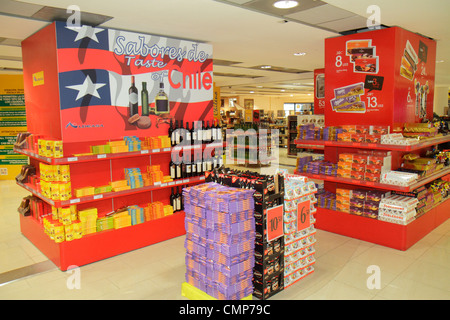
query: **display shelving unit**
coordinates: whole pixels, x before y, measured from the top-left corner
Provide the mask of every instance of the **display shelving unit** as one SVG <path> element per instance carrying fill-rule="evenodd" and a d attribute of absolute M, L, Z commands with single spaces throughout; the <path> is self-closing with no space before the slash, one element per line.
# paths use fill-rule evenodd
<path fill-rule="evenodd" d="M 27 130 L 37 138 L 62 141 L 63 147 L 63 158 L 43 157 L 29 150 L 15 149 L 19 153 L 29 156 L 31 166 L 36 167 L 36 177 L 40 177 L 39 164 L 58 165 L 68 165 L 70 169 L 70 180 L 73 197 L 63 201 L 51 199 L 44 196 L 36 185 L 29 183 L 16 183 L 43 201 L 44 214 L 51 213 L 50 207 L 66 207 L 76 205 L 78 211 L 95 207 L 100 218 L 132 205 L 143 206 L 158 201 L 165 205 L 170 203 L 171 189 L 204 182 L 204 176 L 193 176 L 127 190 L 77 197 L 73 190 L 89 186 L 105 186 L 114 181 L 125 179 L 125 168 L 138 168 L 145 173 L 149 166 L 160 166 L 163 176 L 170 176 L 169 165 L 173 153 L 187 151 L 195 153 L 195 158 L 200 159 L 199 153 L 206 152 L 211 144 L 165 148 L 128 152 L 87 155 L 91 146 L 102 145 L 131 136 L 141 139 L 167 136 L 170 120 L 190 124 L 195 121 L 213 122 L 212 46 L 188 41 L 178 44 L 185 47 L 194 47 L 205 56 L 205 60 L 176 64 L 176 70 L 190 76 L 199 70 L 203 71 L 202 84 L 195 88 L 197 95 L 192 99 L 193 84 L 187 87 L 168 82 L 167 76 L 174 66 L 174 59 L 165 56 L 165 67 L 158 68 L 158 78 L 154 69 L 127 63 L 125 56 L 112 48 L 118 35 L 125 41 L 141 37 L 157 45 L 165 44 L 168 38 L 119 30 L 96 28 L 96 39 L 86 36 L 80 42 L 75 31 L 67 28 L 64 22 L 53 22 L 24 40 L 22 44 L 25 95 L 27 114 Z M 43 221 L 38 217 L 20 215 L 21 233 L 62 270 L 67 270 L 71 265 L 80 266 L 185 234 L 185 213 L 181 210 L 166 216 L 125 227 L 84 234 L 81 238 L 57 243 L 44 232 Z M 150 86 L 160 89 L 165 82 L 168 96 L 167 104 L 158 104 Z M 144 100 L 144 83 L 148 84 L 148 97 Z M 87 90 L 82 84 L 92 84 Z M 175 102 L 171 95 L 179 96 Z M 148 109 L 143 107 L 146 100 Z"/>
<path fill-rule="evenodd" d="M 316 217 L 316 227 L 320 229 L 400 250 L 406 250 L 450 217 L 450 200 L 446 199 L 407 225 L 401 225 L 358 216 L 343 212 L 322 208 L 317 208 Z M 325 181 L 326 188 L 331 191 L 339 187 L 377 189 L 391 191 L 409 192 L 440 178 L 450 175 L 450 167 L 444 167 L 444 169 L 433 173 L 408 186 L 400 186 L 338 177 L 334 176 L 295 172 L 310 178 Z M 450 135 L 425 140 L 415 145 L 390 145 L 327 141 L 313 141 L 317 145 L 324 145 L 328 158 L 333 157 L 335 160 L 339 153 L 362 148 L 369 149 L 390 151 L 394 153 L 393 160 L 394 164 L 401 154 L 413 151 L 419 151 L 443 143 L 450 142 Z M 310 144 L 311 140 L 295 140 L 298 145 Z"/>

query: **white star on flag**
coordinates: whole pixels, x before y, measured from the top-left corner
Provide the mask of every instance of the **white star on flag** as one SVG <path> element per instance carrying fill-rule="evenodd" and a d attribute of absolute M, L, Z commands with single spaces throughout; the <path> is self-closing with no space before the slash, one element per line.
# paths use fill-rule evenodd
<path fill-rule="evenodd" d="M 96 34 L 105 30 L 105 29 L 91 27 L 91 26 L 84 25 L 76 28 L 72 27 L 65 27 L 73 31 L 77 32 L 77 36 L 75 38 L 74 42 L 75 42 L 87 37 L 99 43 L 98 39 Z"/>
<path fill-rule="evenodd" d="M 100 99 L 100 96 L 97 90 L 101 88 L 107 84 L 103 83 L 98 83 L 94 84 L 88 75 L 82 84 L 76 85 L 67 86 L 65 87 L 70 89 L 77 90 L 78 90 L 78 94 L 76 98 L 76 100 L 78 100 L 83 97 L 87 95 L 90 95 L 96 97 Z"/>

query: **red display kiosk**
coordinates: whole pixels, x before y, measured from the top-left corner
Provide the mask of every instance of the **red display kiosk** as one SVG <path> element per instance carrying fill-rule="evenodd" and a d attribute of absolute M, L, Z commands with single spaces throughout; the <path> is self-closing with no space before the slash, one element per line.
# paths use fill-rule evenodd
<path fill-rule="evenodd" d="M 131 205 L 143 205 L 157 201 L 168 204 L 172 188 L 203 182 L 204 177 L 197 176 L 119 192 L 109 192 L 89 197 L 75 197 L 74 190 L 81 187 L 107 185 L 112 181 L 124 179 L 124 168 L 139 168 L 145 172 L 149 166 L 159 165 L 164 175 L 170 175 L 169 168 L 173 148 L 166 148 L 129 152 L 88 155 L 91 146 L 100 145 L 129 136 L 140 138 L 167 136 L 170 123 L 191 127 L 193 121 L 213 122 L 212 47 L 207 44 L 144 34 L 88 26 L 70 27 L 61 22 L 55 22 L 42 29 L 22 42 L 24 80 L 28 131 L 37 137 L 62 141 L 64 154 L 60 159 L 45 158 L 32 151 L 19 151 L 30 156 L 30 163 L 35 166 L 39 177 L 39 164 L 69 164 L 73 197 L 65 201 L 55 201 L 42 195 L 34 185 L 18 183 L 44 201 L 46 210 L 51 213 L 51 206 L 63 207 L 75 204 L 81 210 L 93 207 L 97 208 L 99 217 Z M 44 233 L 42 222 L 30 216 L 21 216 L 21 232 L 63 271 L 73 264 L 79 266 L 185 234 L 183 210 L 171 215 L 127 227 L 88 234 L 79 239 L 56 243 Z M 205 145 L 183 149 L 194 153 L 197 159 L 202 157 Z"/>
<path fill-rule="evenodd" d="M 391 133 L 402 130 L 404 123 L 416 123 L 433 117 L 434 76 L 435 70 L 436 41 L 398 27 L 393 27 L 326 39 L 325 44 L 325 97 L 325 126 L 364 125 L 388 127 Z M 318 208 L 316 216 L 316 228 L 371 242 L 401 250 L 406 250 L 449 217 L 450 202 L 447 200 L 407 225 L 399 225 L 332 210 Z M 385 145 L 370 143 L 361 143 L 326 141 L 297 140 L 298 147 L 304 144 L 324 145 L 324 159 L 337 164 L 339 153 L 354 152 L 359 149 L 389 151 L 392 156 L 391 170 L 399 168 L 402 155 L 412 152 L 420 153 L 440 143 L 449 142 L 450 138 L 447 136 L 412 146 Z M 336 188 L 357 189 L 374 189 L 404 191 L 412 190 L 450 173 L 450 169 L 445 169 L 409 187 L 402 187 L 372 182 L 341 178 L 333 176 L 303 174 L 312 178 L 324 180 L 324 186 L 327 191 L 335 192 Z"/>

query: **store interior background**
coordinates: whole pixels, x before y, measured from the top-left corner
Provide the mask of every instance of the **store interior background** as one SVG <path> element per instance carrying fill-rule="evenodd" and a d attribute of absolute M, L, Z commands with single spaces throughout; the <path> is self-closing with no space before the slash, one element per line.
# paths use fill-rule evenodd
<path fill-rule="evenodd" d="M 81 11 L 81 23 L 95 26 L 127 30 L 209 43 L 213 45 L 214 65 L 214 82 L 221 90 L 221 97 L 224 101 L 224 110 L 228 109 L 228 98 L 235 98 L 239 106 L 243 106 L 243 99 L 254 99 L 254 109 L 272 111 L 283 110 L 284 103 L 313 103 L 313 70 L 324 67 L 324 38 L 339 36 L 341 32 L 367 27 L 367 19 L 374 15 L 369 6 L 376 4 L 380 10 L 380 23 L 385 26 L 397 26 L 432 38 L 437 41 L 435 100 L 435 112 L 442 116 L 448 103 L 448 93 L 450 86 L 450 30 L 447 15 L 450 5 L 447 1 L 431 0 L 425 4 L 419 0 L 379 1 L 363 0 L 302 0 L 300 5 L 292 9 L 283 10 L 274 8 L 271 0 L 203 0 L 187 1 L 177 0 L 151 1 L 137 0 L 130 6 L 126 6 L 120 1 L 61 0 L 57 2 L 47 0 L 30 0 L 24 1 L 0 0 L 0 73 L 21 73 L 22 66 L 20 42 L 56 19 L 65 21 L 69 15 L 66 9 L 75 4 Z"/>
<path fill-rule="evenodd" d="M 314 91 L 313 70 L 324 67 L 324 39 L 339 36 L 340 32 L 367 27 L 367 19 L 372 15 L 366 10 L 375 3 L 380 9 L 381 25 L 396 26 L 436 39 L 437 47 L 434 110 L 438 115 L 445 115 L 448 107 L 450 82 L 450 24 L 448 17 L 450 2 L 443 0 L 430 0 L 426 2 L 419 0 L 302 0 L 300 6 L 285 11 L 272 8 L 270 0 L 163 0 L 136 0 L 127 5 L 123 1 L 97 0 L 61 0 L 57 2 L 49 0 L 30 0 L 24 1 L 0 0 L 0 74 L 22 74 L 20 42 L 55 20 L 67 20 L 66 9 L 75 4 L 81 11 L 81 23 L 101 27 L 118 29 L 210 43 L 213 47 L 215 86 L 220 87 L 224 113 L 229 109 L 228 100 L 233 99 L 242 107 L 245 99 L 254 99 L 254 108 L 276 113 L 283 110 L 285 103 L 313 103 Z M 418 260 L 432 245 L 445 246 L 437 241 L 447 232 L 448 221 L 442 228 L 429 236 L 424 245 L 405 253 L 390 253 L 378 248 L 374 250 L 379 263 L 383 256 L 387 259 L 383 266 L 391 269 L 383 285 L 395 284 L 377 298 L 423 298 L 428 291 L 438 297 L 448 297 L 448 286 L 436 278 L 448 277 L 448 255 L 441 257 L 433 264 L 440 266 L 431 286 L 407 292 L 398 289 L 406 280 L 411 281 L 428 265 Z M 324 298 L 347 297 L 339 283 L 351 287 L 351 274 L 355 277 L 355 264 L 371 263 L 373 255 L 369 255 L 370 245 L 355 247 L 355 241 L 333 234 L 326 245 L 324 241 L 321 248 L 325 254 L 339 248 L 333 255 L 322 255 L 322 264 L 328 267 L 330 273 L 306 284 L 306 291 L 299 294 L 289 293 L 278 298 Z M 151 289 L 154 294 L 145 296 L 155 298 L 179 296 L 179 284 L 183 277 L 183 271 L 173 279 L 168 273 L 170 291 L 160 278 L 144 282 L 139 288 L 125 285 L 127 278 L 115 272 L 112 283 L 105 281 L 106 275 L 89 265 L 85 273 L 92 272 L 91 296 L 85 296 L 79 298 L 114 298 L 118 287 L 120 293 L 134 291 L 129 297 L 139 298 Z M 3 225 L 0 229 L 6 238 L 0 242 L 2 267 L 0 273 L 32 264 L 45 262 L 45 257 L 20 236 L 20 231 L 9 228 L 19 223 L 16 215 L 1 216 Z M 159 254 L 168 257 L 169 262 L 159 263 L 146 261 L 134 251 L 126 259 L 122 257 L 97 263 L 107 272 L 125 266 L 127 270 L 140 273 L 132 280 L 138 283 L 138 276 L 154 266 L 160 274 L 171 264 L 183 258 L 182 242 L 174 238 L 158 248 L 154 246 L 142 249 L 149 255 Z M 38 296 L 43 283 L 59 281 L 65 283 L 66 278 L 55 270 L 40 279 L 15 285 L 7 296 L 20 298 L 27 291 Z M 7 213 L 15 212 L 21 197 L 27 194 L 17 186 L 16 193 L 7 193 L 7 188 L 2 187 L 2 206 Z M 42 298 L 69 298 L 71 293 L 64 290 L 47 287 L 43 293 Z M 315 289 L 331 280 L 335 295 L 322 294 Z M 377 293 L 363 293 L 364 287 L 347 295 L 353 298 L 374 298 Z M 404 276 L 398 275 L 414 263 L 417 267 Z M 345 261 L 354 263 L 346 266 L 346 273 L 338 273 Z M 12 249 L 16 244 L 22 246 L 24 253 Z M 437 252 L 429 252 L 428 258 L 436 258 Z M 364 281 L 366 273 L 356 275 Z M 140 263 L 148 268 L 133 268 Z M 17 202 L 5 201 L 9 198 L 17 198 Z M 292 160 L 280 159 L 280 164 Z M 103 289 L 112 293 L 104 295 Z"/>

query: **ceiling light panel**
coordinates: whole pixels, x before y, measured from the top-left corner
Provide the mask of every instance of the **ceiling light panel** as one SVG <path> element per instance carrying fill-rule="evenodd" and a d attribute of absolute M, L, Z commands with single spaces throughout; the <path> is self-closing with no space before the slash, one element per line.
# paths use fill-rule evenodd
<path fill-rule="evenodd" d="M 336 7 L 328 4 L 326 4 L 321 6 L 312 8 L 298 12 L 287 15 L 285 17 L 295 20 L 314 25 L 340 19 L 348 18 L 355 15 L 354 13 Z"/>
<path fill-rule="evenodd" d="M 351 17 L 337 20 L 319 24 L 317 25 L 323 27 L 340 32 L 350 30 L 358 29 L 367 27 L 367 18 L 365 17 L 355 15 Z"/>
<path fill-rule="evenodd" d="M 67 13 L 67 8 L 59 8 L 47 6 L 39 10 L 39 11 L 32 15 L 33 18 L 51 22 L 56 21 L 65 21 L 69 18 L 72 13 Z M 82 12 L 80 16 L 80 23 L 84 25 L 97 26 L 106 22 L 112 19 L 112 17 L 103 15 L 86 12 Z"/>
<path fill-rule="evenodd" d="M 280 0 L 273 3 L 274 8 L 275 7 L 281 9 L 288 9 L 293 8 L 299 5 L 298 1 L 290 0 Z"/>
<path fill-rule="evenodd" d="M 33 4 L 25 3 L 20 1 L 6 0 L 2 0 L 1 5 L 0 12 L 9 14 L 13 15 L 24 16 L 30 17 L 31 16 L 42 8 L 44 6 Z"/>
<path fill-rule="evenodd" d="M 321 6 L 326 4 L 325 2 L 318 0 L 304 0 L 298 1 L 300 4 L 290 9 L 279 9 L 273 6 L 274 0 L 255 0 L 248 3 L 243 4 L 243 7 L 248 8 L 265 13 L 277 16 L 283 16 L 315 7 Z"/>

